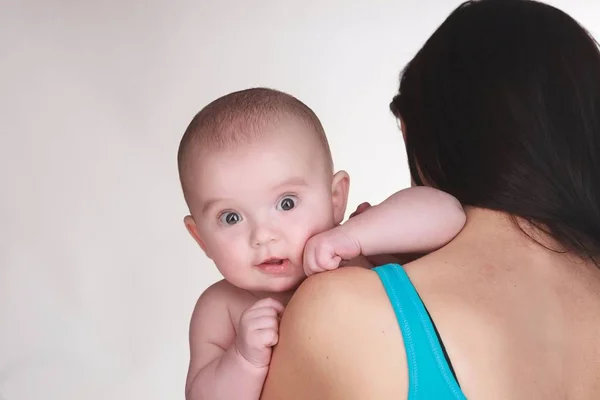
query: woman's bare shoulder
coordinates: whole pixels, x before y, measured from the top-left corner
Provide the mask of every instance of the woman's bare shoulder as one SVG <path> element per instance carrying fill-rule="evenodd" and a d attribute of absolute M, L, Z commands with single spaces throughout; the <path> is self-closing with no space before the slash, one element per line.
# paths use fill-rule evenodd
<path fill-rule="evenodd" d="M 308 322 L 315 329 L 319 328 L 319 323 L 326 323 L 328 329 L 334 327 L 331 323 L 331 316 L 352 310 L 358 312 L 370 307 L 379 298 L 385 298 L 385 293 L 376 273 L 365 268 L 348 266 L 334 271 L 321 273 L 310 277 L 303 282 L 291 299 L 287 307 L 282 320 L 282 327 L 285 328 L 287 323 L 292 326 L 300 322 L 305 328 Z"/>
<path fill-rule="evenodd" d="M 279 343 L 275 348 L 269 373 L 261 399 L 304 399 L 308 398 L 349 399 L 372 397 L 375 392 L 380 395 L 375 398 L 387 398 L 393 393 L 397 394 L 405 389 L 405 382 L 396 376 L 406 376 L 405 357 L 401 335 L 392 308 L 376 273 L 363 268 L 345 267 L 332 272 L 322 273 L 309 278 L 302 284 L 289 302 L 281 322 Z M 396 378 L 386 380 L 384 371 L 394 374 Z"/>
<path fill-rule="evenodd" d="M 379 281 L 376 273 L 371 270 L 362 267 L 352 266 L 347 266 L 333 271 L 317 274 L 306 279 L 300 286 L 290 301 L 290 306 L 296 307 L 307 302 L 313 301 L 314 296 L 319 296 L 320 300 L 324 300 L 331 301 L 333 305 L 341 300 L 339 296 L 349 296 L 354 299 L 357 290 L 365 291 L 380 290 Z"/>

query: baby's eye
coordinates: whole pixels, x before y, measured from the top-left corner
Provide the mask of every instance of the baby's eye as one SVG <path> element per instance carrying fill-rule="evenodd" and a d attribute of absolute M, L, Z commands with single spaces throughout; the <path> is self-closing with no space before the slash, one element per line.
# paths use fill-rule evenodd
<path fill-rule="evenodd" d="M 242 218 L 238 213 L 234 212 L 223 212 L 219 217 L 220 222 L 227 225 L 234 225 L 242 221 Z"/>
<path fill-rule="evenodd" d="M 295 196 L 286 196 L 280 200 L 277 209 L 285 211 L 288 211 L 296 207 L 296 204 L 298 200 Z"/>

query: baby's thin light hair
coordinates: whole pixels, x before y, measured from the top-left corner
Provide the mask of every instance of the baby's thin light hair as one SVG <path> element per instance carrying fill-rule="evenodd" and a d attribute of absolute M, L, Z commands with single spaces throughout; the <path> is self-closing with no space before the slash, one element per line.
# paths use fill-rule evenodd
<path fill-rule="evenodd" d="M 249 143 L 262 137 L 264 131 L 269 125 L 286 118 L 295 118 L 307 126 L 307 134 L 312 134 L 318 140 L 329 167 L 333 170 L 333 165 L 330 148 L 322 124 L 312 109 L 295 97 L 284 92 L 268 88 L 259 87 L 242 90 L 227 94 L 211 102 L 196 114 L 188 126 L 180 142 L 177 159 L 180 179 L 185 195 L 186 191 L 186 169 L 190 163 L 189 157 L 198 149 L 205 150 L 222 150 Z"/>

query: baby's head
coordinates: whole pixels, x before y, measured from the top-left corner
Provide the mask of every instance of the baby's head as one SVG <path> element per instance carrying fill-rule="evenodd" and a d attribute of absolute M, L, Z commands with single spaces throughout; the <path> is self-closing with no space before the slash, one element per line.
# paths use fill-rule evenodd
<path fill-rule="evenodd" d="M 306 241 L 315 234 L 329 229 L 342 222 L 345 211 L 349 184 L 348 175 L 343 171 L 334 174 L 331 153 L 322 125 L 312 110 L 293 96 L 272 89 L 256 88 L 232 93 L 215 100 L 200 111 L 190 123 L 181 141 L 178 156 L 179 174 L 185 198 L 191 214 L 183 220 L 189 232 L 227 280 L 234 285 L 251 291 L 268 292 L 283 292 L 293 289 L 304 279 L 302 254 Z"/>

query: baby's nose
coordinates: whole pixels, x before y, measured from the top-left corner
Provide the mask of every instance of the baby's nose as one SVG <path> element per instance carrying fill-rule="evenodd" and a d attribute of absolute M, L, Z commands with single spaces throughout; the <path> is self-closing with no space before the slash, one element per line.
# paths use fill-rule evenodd
<path fill-rule="evenodd" d="M 256 247 L 261 246 L 268 244 L 277 240 L 277 236 L 272 228 L 263 226 L 261 227 L 256 227 L 253 232 L 253 234 L 251 238 L 251 242 L 252 246 Z"/>

